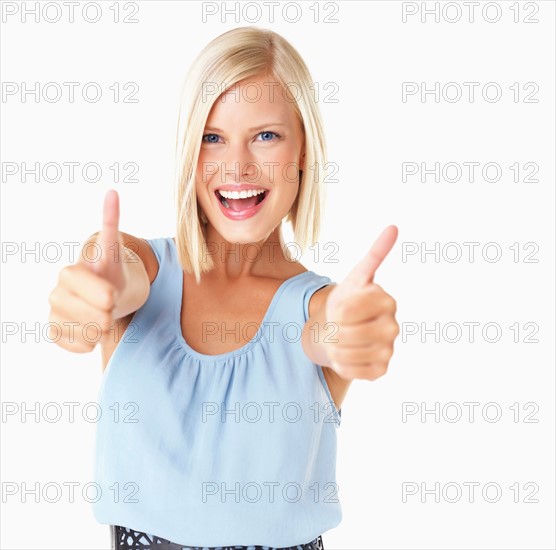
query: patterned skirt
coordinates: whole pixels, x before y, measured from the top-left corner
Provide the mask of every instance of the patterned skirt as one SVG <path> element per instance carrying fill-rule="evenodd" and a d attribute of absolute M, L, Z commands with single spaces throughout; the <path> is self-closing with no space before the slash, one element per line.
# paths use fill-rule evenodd
<path fill-rule="evenodd" d="M 215 547 L 185 546 L 181 544 L 173 543 L 158 536 L 136 531 L 125 527 L 114 525 L 110 525 L 111 539 L 111 546 L 112 550 L 205 550 L 324 550 L 323 544 L 321 535 L 311 542 L 279 549 L 266 546 L 243 546 L 239 545 Z"/>

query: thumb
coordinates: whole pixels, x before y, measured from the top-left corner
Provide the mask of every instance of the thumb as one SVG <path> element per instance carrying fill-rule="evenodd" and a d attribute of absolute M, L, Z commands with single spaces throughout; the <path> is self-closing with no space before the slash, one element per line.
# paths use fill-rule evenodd
<path fill-rule="evenodd" d="M 348 286 L 360 288 L 368 284 L 373 282 L 376 271 L 390 251 L 395 243 L 398 235 L 398 228 L 394 225 L 387 226 L 373 244 L 368 252 L 349 273 L 344 282 L 347 282 Z"/>
<path fill-rule="evenodd" d="M 103 216 L 102 227 L 96 242 L 99 255 L 98 261 L 94 262 L 92 267 L 94 272 L 109 279 L 122 268 L 121 263 L 122 262 L 120 245 L 123 244 L 119 230 L 119 198 L 118 193 L 114 190 L 109 190 L 105 195 L 103 207 Z"/>

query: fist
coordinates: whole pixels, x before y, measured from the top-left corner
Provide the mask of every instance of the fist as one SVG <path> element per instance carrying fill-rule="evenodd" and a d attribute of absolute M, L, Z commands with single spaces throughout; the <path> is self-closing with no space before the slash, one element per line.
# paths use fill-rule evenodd
<path fill-rule="evenodd" d="M 333 324 L 338 329 L 331 337 L 331 341 L 324 344 L 330 363 L 330 367 L 344 380 L 364 379 L 373 380 L 385 374 L 394 349 L 394 342 L 400 331 L 395 315 L 397 307 L 396 302 L 383 288 L 374 282 L 375 272 L 393 246 L 397 238 L 398 230 L 394 225 L 387 227 L 377 239 L 366 255 L 351 271 L 346 278 L 331 291 L 326 302 L 326 321 Z"/>

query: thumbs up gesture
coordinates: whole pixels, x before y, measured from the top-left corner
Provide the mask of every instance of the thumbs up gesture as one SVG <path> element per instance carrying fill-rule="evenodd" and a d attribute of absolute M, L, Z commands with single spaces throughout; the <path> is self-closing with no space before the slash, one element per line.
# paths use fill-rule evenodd
<path fill-rule="evenodd" d="M 395 319 L 396 301 L 379 286 L 374 281 L 375 272 L 392 248 L 397 238 L 398 231 L 396 226 L 390 225 L 382 232 L 363 259 L 353 268 L 346 278 L 331 291 L 326 302 L 325 316 L 327 322 L 332 323 L 338 328 L 331 339 L 335 341 L 324 343 L 331 367 L 343 380 L 363 379 L 373 380 L 385 374 L 393 351 L 393 343 L 399 332 L 399 326 Z"/>
<path fill-rule="evenodd" d="M 116 191 L 110 189 L 104 199 L 102 228 L 95 239 L 90 239 L 84 248 L 76 264 L 65 266 L 60 272 L 57 284 L 48 297 L 51 308 L 49 316 L 49 337 L 66 350 L 81 353 L 90 352 L 98 344 L 93 332 L 90 337 L 86 326 L 96 325 L 101 335 L 99 341 L 110 339 L 120 297 L 124 294 L 129 275 L 123 264 L 124 260 L 123 236 L 119 231 L 119 199 Z M 148 289 L 148 278 L 145 271 L 146 282 L 140 287 Z M 94 246 L 94 251 L 88 248 Z"/>
<path fill-rule="evenodd" d="M 112 284 L 118 295 L 122 291 L 125 286 L 125 277 L 122 258 L 124 244 L 122 236 L 119 230 L 119 198 L 118 193 L 114 190 L 109 190 L 105 196 L 103 208 L 103 217 L 102 228 L 98 235 L 96 242 L 96 246 L 97 252 L 95 261 L 85 262 L 95 274 Z"/>

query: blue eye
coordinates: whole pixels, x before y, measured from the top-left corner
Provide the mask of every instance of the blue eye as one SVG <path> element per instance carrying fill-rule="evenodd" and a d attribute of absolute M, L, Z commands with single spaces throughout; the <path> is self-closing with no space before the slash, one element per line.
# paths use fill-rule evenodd
<path fill-rule="evenodd" d="M 274 132 L 270 131 L 264 131 L 258 134 L 259 136 L 268 135 L 273 135 L 277 137 L 275 138 L 280 138 L 280 135 Z M 272 138 L 268 139 L 264 139 L 261 141 L 272 141 Z"/>
<path fill-rule="evenodd" d="M 258 134 L 258 136 L 268 136 L 268 139 L 262 139 L 259 141 L 273 141 L 273 139 L 280 139 L 281 136 L 275 132 L 269 131 L 263 131 Z M 218 139 L 221 137 L 218 134 L 210 133 L 202 136 L 202 141 L 206 143 L 218 143 Z"/>
<path fill-rule="evenodd" d="M 205 143 L 217 143 L 218 137 L 220 137 L 216 134 L 206 134 L 204 135 L 203 136 L 203 141 L 207 142 Z M 204 139 L 208 137 L 215 137 L 216 139 L 216 141 L 211 140 L 209 141 L 205 141 L 206 140 Z"/>

